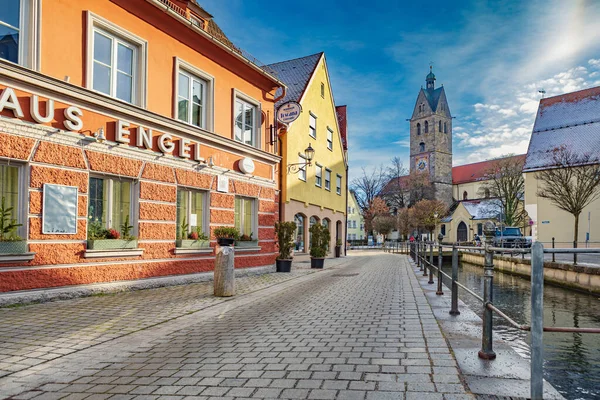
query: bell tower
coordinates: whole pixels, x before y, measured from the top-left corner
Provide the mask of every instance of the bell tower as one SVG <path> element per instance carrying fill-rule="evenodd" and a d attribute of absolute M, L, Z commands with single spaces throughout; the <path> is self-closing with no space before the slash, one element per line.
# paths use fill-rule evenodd
<path fill-rule="evenodd" d="M 410 172 L 426 173 L 435 190 L 435 199 L 442 201 L 449 206 L 453 203 L 452 192 L 452 118 L 443 86 L 436 89 L 435 84 L 436 78 L 430 65 L 430 70 L 426 78 L 426 89 L 422 87 L 418 95 L 414 110 L 410 122 Z"/>

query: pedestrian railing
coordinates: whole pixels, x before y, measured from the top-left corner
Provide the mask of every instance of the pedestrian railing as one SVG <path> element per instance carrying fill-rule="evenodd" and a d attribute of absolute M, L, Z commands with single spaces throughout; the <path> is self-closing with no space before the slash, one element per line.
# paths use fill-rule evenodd
<path fill-rule="evenodd" d="M 493 312 L 517 329 L 531 332 L 531 399 L 538 400 L 543 398 L 543 332 L 557 332 L 600 333 L 600 328 L 548 327 L 543 327 L 543 290 L 544 278 L 543 274 L 544 258 L 544 253 L 560 254 L 600 254 L 600 248 L 557 248 L 545 249 L 542 243 L 537 242 L 533 244 L 531 248 L 509 249 L 514 253 L 531 254 L 531 325 L 519 324 L 493 304 L 494 253 L 505 253 L 508 249 L 491 246 L 492 236 L 486 236 L 484 247 L 436 244 L 432 242 L 416 242 L 407 244 L 410 256 L 424 276 L 429 275 L 428 284 L 434 284 L 434 269 L 437 274 L 437 295 L 444 295 L 442 281 L 444 276 L 451 280 L 451 305 L 449 313 L 453 315 L 459 315 L 458 298 L 459 287 L 482 303 L 483 311 L 482 347 L 478 354 L 480 358 L 490 360 L 495 359 L 496 355 L 493 349 L 492 333 L 493 329 Z M 485 256 L 484 267 L 484 284 L 483 297 L 458 281 L 458 265 L 459 251 L 483 252 Z M 452 249 L 452 271 L 450 276 L 442 271 L 443 249 Z M 434 263 L 434 250 L 437 246 L 437 267 Z M 487 232 L 493 235 L 493 230 Z"/>

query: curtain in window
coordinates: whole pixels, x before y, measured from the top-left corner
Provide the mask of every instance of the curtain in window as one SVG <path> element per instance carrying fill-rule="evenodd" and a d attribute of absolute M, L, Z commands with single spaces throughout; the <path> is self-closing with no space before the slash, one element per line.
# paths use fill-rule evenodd
<path fill-rule="evenodd" d="M 4 198 L 6 207 L 12 207 L 12 218 L 16 220 L 18 215 L 18 168 L 4 165 L 0 166 L 1 170 L 0 178 L 1 180 L 0 185 L 1 197 Z"/>
<path fill-rule="evenodd" d="M 111 228 L 115 229 L 120 231 L 121 226 L 124 222 L 126 218 L 130 216 L 131 196 L 131 182 L 113 180 L 113 203 Z M 131 226 L 131 217 L 129 223 Z"/>

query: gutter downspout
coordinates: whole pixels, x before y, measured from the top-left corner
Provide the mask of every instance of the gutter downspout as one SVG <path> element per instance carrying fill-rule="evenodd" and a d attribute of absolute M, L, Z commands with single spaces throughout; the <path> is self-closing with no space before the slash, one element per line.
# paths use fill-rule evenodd
<path fill-rule="evenodd" d="M 344 236 L 343 240 L 344 248 L 344 255 L 347 256 L 347 252 L 346 245 L 347 241 L 348 217 L 348 196 L 349 190 L 348 183 L 349 179 L 348 175 L 349 167 L 347 151 L 346 152 L 346 170 L 345 168 L 346 174 L 346 189 L 345 193 L 346 201 L 345 213 L 346 217 L 346 223 L 344 231 Z"/>
<path fill-rule="evenodd" d="M 280 222 L 284 222 L 285 218 L 283 214 L 283 166 L 280 161 L 279 169 L 280 167 L 279 176 L 279 185 L 280 189 L 279 200 L 279 218 Z M 278 152 L 281 157 L 283 153 L 283 144 L 281 136 L 278 132 L 277 110 L 275 110 L 274 120 L 275 130 L 277 134 L 277 139 L 279 146 Z M 282 90 L 282 94 L 274 99 L 274 104 L 280 100 L 284 98 L 287 93 L 287 87 L 285 85 L 281 86 Z"/>

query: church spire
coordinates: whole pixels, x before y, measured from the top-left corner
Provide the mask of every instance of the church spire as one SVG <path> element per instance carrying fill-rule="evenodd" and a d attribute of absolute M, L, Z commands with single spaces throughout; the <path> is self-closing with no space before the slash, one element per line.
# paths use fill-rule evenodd
<path fill-rule="evenodd" d="M 434 83 L 436 79 L 435 76 L 432 71 L 432 65 L 430 65 L 430 71 L 428 75 L 426 77 L 426 88 L 429 90 L 433 90 L 435 87 L 435 83 Z"/>

